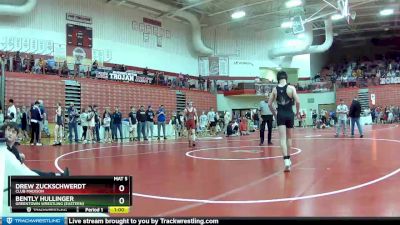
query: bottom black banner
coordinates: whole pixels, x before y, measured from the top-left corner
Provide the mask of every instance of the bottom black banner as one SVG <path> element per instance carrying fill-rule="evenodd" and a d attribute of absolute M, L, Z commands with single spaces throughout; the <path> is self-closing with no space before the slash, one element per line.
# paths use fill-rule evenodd
<path fill-rule="evenodd" d="M 220 225 L 231 224 L 239 224 L 243 225 L 254 224 L 277 224 L 281 225 L 287 222 L 291 225 L 296 224 L 308 224 L 324 223 L 324 225 L 331 223 L 334 224 L 345 222 L 365 224 L 377 224 L 396 223 L 400 222 L 400 218 L 392 218 L 388 219 L 384 218 L 168 218 L 147 218 L 119 217 L 93 218 L 71 217 L 67 219 L 67 225 L 86 224 L 107 224 L 114 225 L 112 224 L 121 225 L 143 225 L 147 224 L 154 225 L 175 224 L 206 225 L 212 225 L 216 224 Z"/>

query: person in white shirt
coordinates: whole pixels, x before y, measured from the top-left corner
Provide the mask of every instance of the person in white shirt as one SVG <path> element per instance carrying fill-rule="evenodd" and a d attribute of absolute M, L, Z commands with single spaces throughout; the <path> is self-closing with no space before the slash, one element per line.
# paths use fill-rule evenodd
<path fill-rule="evenodd" d="M 95 143 L 94 131 L 95 129 L 95 113 L 93 108 L 92 105 L 89 105 L 87 109 L 87 119 L 88 123 L 87 138 L 87 142 L 90 143 Z"/>
<path fill-rule="evenodd" d="M 207 114 L 206 116 L 204 111 L 203 110 L 202 114 L 199 119 L 200 119 L 200 127 L 201 131 L 205 131 L 206 129 L 206 127 L 208 123 L 208 119 Z"/>
<path fill-rule="evenodd" d="M 344 100 L 342 99 L 340 99 L 340 103 L 337 107 L 336 114 L 337 112 L 338 117 L 338 121 L 337 126 L 336 133 L 335 137 L 339 137 L 339 133 L 341 129 L 342 125 L 343 127 L 343 135 L 346 135 L 346 131 L 347 115 L 349 111 L 347 106 L 344 104 Z"/>
<path fill-rule="evenodd" d="M 14 103 L 13 99 L 9 99 L 9 106 L 7 112 L 7 117 L 8 115 L 11 119 L 11 122 L 16 122 L 17 120 L 17 110 L 14 104 Z"/>
<path fill-rule="evenodd" d="M 103 123 L 104 131 L 104 143 L 109 143 L 113 142 L 111 140 L 111 132 L 110 130 L 111 118 L 110 114 L 107 110 L 104 115 Z"/>
<path fill-rule="evenodd" d="M 224 119 L 224 133 L 227 133 L 227 128 L 229 124 L 232 119 L 231 113 L 229 112 L 225 112 Z"/>
<path fill-rule="evenodd" d="M 210 108 L 210 110 L 207 115 L 208 116 L 208 120 L 210 129 L 210 134 L 213 135 L 216 133 L 216 113 L 215 113 L 213 108 Z"/>
<path fill-rule="evenodd" d="M 82 112 L 80 115 L 80 119 L 81 125 L 83 130 L 82 137 L 83 144 L 86 144 L 87 142 L 87 132 L 89 124 L 88 118 L 88 114 L 86 108 L 85 110 L 83 107 Z"/>

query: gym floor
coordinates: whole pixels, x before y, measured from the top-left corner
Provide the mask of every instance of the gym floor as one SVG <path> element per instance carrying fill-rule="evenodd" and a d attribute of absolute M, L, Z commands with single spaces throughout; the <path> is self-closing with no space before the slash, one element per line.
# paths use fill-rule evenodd
<path fill-rule="evenodd" d="M 309 128 L 295 128 L 292 153 L 292 172 L 283 173 L 283 165 L 277 131 L 273 133 L 273 146 L 259 146 L 258 131 L 249 136 L 224 138 L 201 138 L 195 148 L 189 148 L 186 139 L 159 141 L 148 143 L 128 143 L 49 146 L 20 146 L 21 151 L 26 155 L 27 165 L 31 168 L 49 171 L 56 171 L 69 166 L 71 175 L 133 175 L 134 200 L 129 216 L 242 216 L 272 216 L 276 217 L 309 216 L 378 216 L 389 217 L 400 216 L 400 173 L 400 143 L 398 139 L 400 132 L 398 125 L 376 125 L 364 127 L 365 135 L 364 139 L 345 137 L 334 138 L 334 129 L 330 128 L 322 130 Z"/>

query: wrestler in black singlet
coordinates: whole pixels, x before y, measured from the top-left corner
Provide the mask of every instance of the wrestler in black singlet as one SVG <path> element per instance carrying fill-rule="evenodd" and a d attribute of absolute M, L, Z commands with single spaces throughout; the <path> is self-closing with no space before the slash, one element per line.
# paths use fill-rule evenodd
<path fill-rule="evenodd" d="M 294 126 L 294 113 L 292 107 L 294 103 L 293 99 L 289 97 L 287 93 L 287 89 L 288 85 L 286 85 L 283 87 L 276 86 L 277 93 L 277 97 L 276 99 L 278 107 L 277 110 L 277 125 L 279 126 L 284 125 L 288 128 L 293 128 Z"/>

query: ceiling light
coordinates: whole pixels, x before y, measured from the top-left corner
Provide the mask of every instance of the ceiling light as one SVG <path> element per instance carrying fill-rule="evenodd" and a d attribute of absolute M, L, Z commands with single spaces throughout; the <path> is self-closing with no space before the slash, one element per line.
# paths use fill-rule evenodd
<path fill-rule="evenodd" d="M 335 14 L 331 16 L 331 19 L 334 20 L 339 20 L 344 18 L 344 16 L 340 14 Z"/>
<path fill-rule="evenodd" d="M 234 19 L 238 19 L 243 17 L 247 14 L 243 11 L 237 11 L 233 13 L 232 13 L 231 17 Z"/>
<path fill-rule="evenodd" d="M 380 11 L 380 15 L 382 16 L 386 16 L 391 15 L 395 12 L 394 11 L 393 9 L 384 9 Z"/>
<path fill-rule="evenodd" d="M 286 2 L 286 7 L 289 8 L 300 6 L 302 3 L 302 1 L 300 0 L 290 0 Z"/>
<path fill-rule="evenodd" d="M 281 25 L 281 28 L 292 28 L 293 23 L 290 21 L 285 21 L 287 22 L 283 22 Z"/>
<path fill-rule="evenodd" d="M 389 28 L 384 28 L 384 31 L 389 31 Z"/>
<path fill-rule="evenodd" d="M 339 35 L 338 33 L 333 33 L 333 37 L 334 35 L 335 37 Z"/>

